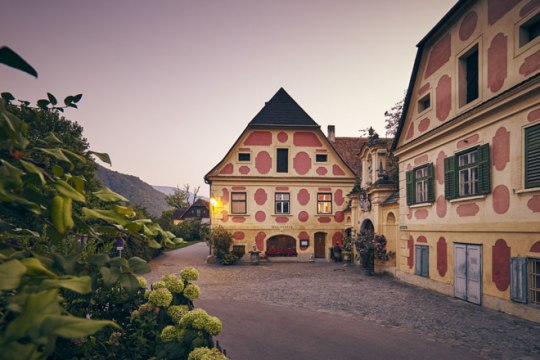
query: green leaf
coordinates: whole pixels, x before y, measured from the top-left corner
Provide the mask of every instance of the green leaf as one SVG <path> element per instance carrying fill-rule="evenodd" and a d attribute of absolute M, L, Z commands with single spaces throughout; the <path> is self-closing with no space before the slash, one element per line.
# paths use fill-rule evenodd
<path fill-rule="evenodd" d="M 110 157 L 107 153 L 101 153 L 92 151 L 88 151 L 88 153 L 93 155 L 100 159 L 101 161 L 106 163 L 112 166 L 112 163 Z"/>
<path fill-rule="evenodd" d="M 11 93 L 7 92 L 2 92 L 1 95 L 2 99 L 9 103 L 11 101 L 15 100 L 14 96 Z"/>
<path fill-rule="evenodd" d="M 86 219 L 101 219 L 109 222 L 116 223 L 122 225 L 126 225 L 127 221 L 125 217 L 111 210 L 107 210 L 91 209 L 84 207 L 82 210 L 83 214 Z"/>
<path fill-rule="evenodd" d="M 22 179 L 23 171 L 14 166 L 8 162 L 4 160 L 0 160 L 0 162 L 2 165 L 0 168 L 0 190 L 5 187 L 8 188 L 18 188 L 22 187 L 23 183 Z"/>
<path fill-rule="evenodd" d="M 151 270 L 149 265 L 146 261 L 141 258 L 137 257 L 130 257 L 132 258 L 128 259 L 128 264 L 131 270 L 136 273 L 139 274 L 147 273 Z"/>
<path fill-rule="evenodd" d="M 27 271 L 26 270 L 27 275 L 32 276 L 44 276 L 48 277 L 57 278 L 57 275 L 55 274 L 44 266 L 41 261 L 36 258 L 24 258 L 19 261 L 26 267 Z"/>
<path fill-rule="evenodd" d="M 29 74 L 37 78 L 38 74 L 36 70 L 30 65 L 21 57 L 16 53 L 8 47 L 0 47 L 0 62 L 10 67 L 20 70 Z"/>
<path fill-rule="evenodd" d="M 127 217 L 132 217 L 136 215 L 136 212 L 131 208 L 123 206 L 115 205 L 113 207 L 114 211 L 122 215 L 129 216 Z"/>
<path fill-rule="evenodd" d="M 102 201 L 107 202 L 116 202 L 120 201 L 125 202 L 129 202 L 129 200 L 106 187 L 104 187 L 98 191 L 92 193 L 97 197 Z"/>
<path fill-rule="evenodd" d="M 57 100 L 51 93 L 47 92 L 47 95 L 49 100 L 52 105 L 57 105 Z"/>
<path fill-rule="evenodd" d="M 93 334 L 100 330 L 107 325 L 117 329 L 121 329 L 115 322 L 104 320 L 94 320 L 69 316 L 51 315 L 44 320 L 40 332 L 43 334 L 47 334 L 54 335 L 66 338 L 82 338 Z"/>
<path fill-rule="evenodd" d="M 93 254 L 88 256 L 88 262 L 93 265 L 100 267 L 104 266 L 109 260 L 110 262 L 110 257 L 106 254 Z"/>
<path fill-rule="evenodd" d="M 22 278 L 26 271 L 26 267 L 17 260 L 10 260 L 0 265 L 0 290 L 9 290 L 16 289 L 19 285 Z"/>
<path fill-rule="evenodd" d="M 64 104 L 67 106 L 71 106 L 69 105 L 73 102 L 74 98 L 73 96 L 67 96 L 64 100 Z"/>
<path fill-rule="evenodd" d="M 67 277 L 59 279 L 47 279 L 42 282 L 40 286 L 42 290 L 47 290 L 53 288 L 63 288 L 68 289 L 81 294 L 86 294 L 92 292 L 91 279 L 89 276 L 83 276 L 79 277 Z"/>
<path fill-rule="evenodd" d="M 142 225 L 135 222 L 131 222 L 127 224 L 126 223 L 125 228 L 132 233 L 138 233 L 142 227 Z"/>
<path fill-rule="evenodd" d="M 113 269 L 105 267 L 100 267 L 100 272 L 102 276 L 104 284 L 105 287 L 109 288 L 113 286 L 118 280 L 120 276 L 120 273 L 118 269 Z"/>
<path fill-rule="evenodd" d="M 133 293 L 140 289 L 140 285 L 138 281 L 134 275 L 130 274 L 122 274 L 120 277 L 120 284 L 123 289 L 130 293 Z"/>
<path fill-rule="evenodd" d="M 21 360 L 37 360 L 41 357 L 42 353 L 39 352 L 37 348 L 38 345 L 30 343 L 26 344 L 22 344 L 17 341 L 13 341 L 2 346 L 2 355 L 4 359 Z"/>
<path fill-rule="evenodd" d="M 152 239 L 151 238 L 148 242 L 148 246 L 151 248 L 156 249 L 160 249 L 161 247 L 161 246 L 156 240 Z"/>
<path fill-rule="evenodd" d="M 36 148 L 36 150 L 43 152 L 54 157 L 58 160 L 66 162 L 71 164 L 71 162 L 65 155 L 62 151 L 61 149 L 56 148 L 52 149 L 44 148 Z"/>
<path fill-rule="evenodd" d="M 86 202 L 84 195 L 79 192 L 74 188 L 66 182 L 62 180 L 57 180 L 55 183 L 55 187 L 58 192 L 63 196 L 79 202 L 84 203 Z"/>
<path fill-rule="evenodd" d="M 44 139 L 47 143 L 60 144 L 62 141 L 58 138 L 56 134 L 52 132 L 50 132 Z"/>
<path fill-rule="evenodd" d="M 61 307 L 59 304 L 60 298 L 59 298 L 57 289 L 53 289 L 28 295 L 23 306 L 23 310 L 20 315 L 8 324 L 5 334 L 5 341 L 17 340 L 29 336 L 37 339 L 40 335 L 38 331 L 46 317 L 52 315 L 60 315 Z"/>
<path fill-rule="evenodd" d="M 83 95 L 84 94 L 80 94 L 73 96 L 73 101 L 74 103 L 78 103 L 81 99 Z"/>
<path fill-rule="evenodd" d="M 68 181 L 70 181 L 78 192 L 83 193 L 84 193 L 85 186 L 86 180 L 84 177 L 80 176 L 74 176 Z"/>
<path fill-rule="evenodd" d="M 48 105 L 50 104 L 49 100 L 43 99 L 41 99 L 37 101 L 37 106 L 41 108 L 42 109 L 47 109 Z"/>
<path fill-rule="evenodd" d="M 128 261 L 124 258 L 119 257 L 115 257 L 110 260 L 109 263 L 112 266 L 116 266 L 123 267 L 127 268 L 129 265 L 128 266 Z"/>
<path fill-rule="evenodd" d="M 29 173 L 33 173 L 39 176 L 42 185 L 45 185 L 46 181 L 43 172 L 43 170 L 39 167 L 29 162 L 25 161 L 21 159 L 20 161 L 23 166 Z"/>
<path fill-rule="evenodd" d="M 54 165 L 52 168 L 52 172 L 54 176 L 58 177 L 62 177 L 64 174 L 63 168 L 57 165 Z"/>

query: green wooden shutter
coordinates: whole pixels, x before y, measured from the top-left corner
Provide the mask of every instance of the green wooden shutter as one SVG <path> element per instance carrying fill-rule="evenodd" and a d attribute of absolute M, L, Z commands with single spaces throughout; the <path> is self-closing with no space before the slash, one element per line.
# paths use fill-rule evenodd
<path fill-rule="evenodd" d="M 478 194 L 486 194 L 490 193 L 491 189 L 491 183 L 490 168 L 491 170 L 490 153 L 489 144 L 485 144 L 478 147 L 478 174 L 479 178 L 478 185 Z"/>
<path fill-rule="evenodd" d="M 406 174 L 406 189 L 407 205 L 411 205 L 415 203 L 416 197 L 415 197 L 414 176 L 414 171 L 407 171 Z"/>
<path fill-rule="evenodd" d="M 434 189 L 434 168 L 433 163 L 429 163 L 427 166 L 427 172 L 428 176 L 427 181 L 427 201 L 430 202 L 434 202 L 435 198 Z"/>
<path fill-rule="evenodd" d="M 457 197 L 456 175 L 455 166 L 455 156 L 451 156 L 444 159 L 444 164 L 445 186 L 445 198 L 450 200 Z"/>
<path fill-rule="evenodd" d="M 511 300 L 523 303 L 527 303 L 528 288 L 527 287 L 527 258 L 511 257 L 510 268 L 511 275 L 510 280 L 510 294 Z"/>
<path fill-rule="evenodd" d="M 529 188 L 540 187 L 540 125 L 536 125 L 525 129 L 525 160 L 524 158 L 525 166 L 525 188 Z"/>

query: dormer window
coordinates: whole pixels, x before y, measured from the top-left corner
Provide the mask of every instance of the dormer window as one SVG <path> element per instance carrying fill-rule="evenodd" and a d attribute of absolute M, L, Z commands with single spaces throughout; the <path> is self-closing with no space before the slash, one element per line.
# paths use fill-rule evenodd
<path fill-rule="evenodd" d="M 519 35 L 519 42 L 520 46 L 524 46 L 535 39 L 540 36 L 540 14 L 538 14 L 520 26 Z"/>
<path fill-rule="evenodd" d="M 459 59 L 459 90 L 460 106 L 463 106 L 475 100 L 479 97 L 479 68 L 478 45 L 476 45 Z"/>
<path fill-rule="evenodd" d="M 423 112 L 431 107 L 430 94 L 427 94 L 418 101 L 418 113 L 422 113 Z"/>
<path fill-rule="evenodd" d="M 328 158 L 328 155 L 326 154 L 316 154 L 316 162 L 321 163 L 327 162 Z"/>
<path fill-rule="evenodd" d="M 241 162 L 247 162 L 251 161 L 251 154 L 249 153 L 238 153 L 238 161 Z"/>

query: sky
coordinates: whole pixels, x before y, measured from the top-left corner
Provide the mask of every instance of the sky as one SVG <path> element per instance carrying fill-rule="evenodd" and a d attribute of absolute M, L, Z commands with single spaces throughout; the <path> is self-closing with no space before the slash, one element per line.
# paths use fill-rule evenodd
<path fill-rule="evenodd" d="M 456 2 L 456 0 L 226 0 L 102 0 L 84 1 L 62 0 L 3 0 L 0 15 L 0 45 L 8 46 L 18 53 L 39 72 L 38 79 L 0 65 L 0 91 L 9 91 L 19 99 L 35 101 L 51 93 L 62 99 L 67 95 L 84 94 L 77 110 L 68 110 L 65 116 L 81 125 L 93 151 L 109 153 L 113 170 L 136 176 L 153 185 L 180 186 L 187 183 L 201 187 L 200 194 L 208 196 L 209 189 L 202 177 L 221 160 L 248 123 L 280 87 L 284 88 L 321 127 L 325 133 L 328 125 L 336 125 L 336 136 L 361 136 L 361 130 L 372 126 L 384 136 L 384 113 L 403 97 L 409 81 L 416 52 L 416 45 Z"/>

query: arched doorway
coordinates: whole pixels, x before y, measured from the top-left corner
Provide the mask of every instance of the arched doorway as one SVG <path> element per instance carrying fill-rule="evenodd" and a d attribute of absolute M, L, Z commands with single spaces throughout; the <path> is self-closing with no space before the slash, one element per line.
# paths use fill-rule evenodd
<path fill-rule="evenodd" d="M 267 251 L 266 252 L 267 256 L 297 256 L 296 243 L 296 239 L 290 236 L 286 235 L 277 235 L 270 237 L 267 241 L 266 247 Z"/>
<path fill-rule="evenodd" d="M 374 233 L 374 226 L 371 220 L 367 219 L 363 221 L 361 226 L 360 229 L 361 232 L 366 232 Z"/>

